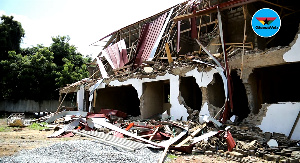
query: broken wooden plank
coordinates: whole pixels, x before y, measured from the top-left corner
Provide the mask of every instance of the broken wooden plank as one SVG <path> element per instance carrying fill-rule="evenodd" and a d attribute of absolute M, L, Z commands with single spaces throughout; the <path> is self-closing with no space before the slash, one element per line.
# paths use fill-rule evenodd
<path fill-rule="evenodd" d="M 204 134 L 198 137 L 195 137 L 193 140 L 192 144 L 198 143 L 200 141 L 208 138 L 217 134 L 219 132 L 217 131 L 211 131 L 209 132 Z"/>
<path fill-rule="evenodd" d="M 243 43 L 226 43 L 227 46 L 232 45 L 243 45 Z M 251 46 L 252 44 L 252 42 L 251 42 L 246 43 L 245 41 L 245 45 L 247 45 Z M 223 44 L 212 43 L 212 44 L 209 45 L 214 45 L 219 46 Z"/>
<path fill-rule="evenodd" d="M 210 22 L 197 26 L 197 29 L 198 27 L 200 32 L 200 28 L 203 27 L 204 27 L 209 25 L 218 23 L 218 22 L 217 18 L 215 21 Z M 192 30 L 191 29 L 191 28 L 184 30 L 179 33 L 184 33 Z"/>
<path fill-rule="evenodd" d="M 171 136 L 170 140 L 171 140 L 169 144 L 167 145 L 169 146 L 166 146 L 162 155 L 160 158 L 159 162 L 157 163 L 162 163 L 166 155 L 169 148 L 172 143 L 173 136 L 172 138 Z"/>
<path fill-rule="evenodd" d="M 201 46 L 204 51 L 213 59 L 218 66 L 218 67 L 223 68 L 223 67 L 217 59 L 208 51 L 204 45 L 202 45 L 198 39 L 195 39 L 196 41 L 199 45 L 200 46 Z"/>
<path fill-rule="evenodd" d="M 244 48 L 242 47 L 247 48 L 252 48 L 252 46 L 239 46 L 233 45 L 234 48 Z"/>
<path fill-rule="evenodd" d="M 159 128 L 160 127 L 156 127 L 155 132 L 154 130 L 153 134 L 149 139 L 149 140 L 153 140 L 152 139 L 157 132 Z"/>
<path fill-rule="evenodd" d="M 171 56 L 169 45 L 167 42 L 165 45 L 165 49 L 166 51 L 169 64 L 173 62 L 173 60 Z"/>
<path fill-rule="evenodd" d="M 174 147 L 180 147 L 186 143 L 190 140 L 196 135 L 203 129 L 206 127 L 206 123 L 201 126 L 189 136 L 180 143 Z"/>
<path fill-rule="evenodd" d="M 60 110 L 61 106 L 64 101 L 64 100 L 68 93 L 70 89 L 69 87 L 64 97 L 58 107 L 55 113 L 58 113 Z"/>

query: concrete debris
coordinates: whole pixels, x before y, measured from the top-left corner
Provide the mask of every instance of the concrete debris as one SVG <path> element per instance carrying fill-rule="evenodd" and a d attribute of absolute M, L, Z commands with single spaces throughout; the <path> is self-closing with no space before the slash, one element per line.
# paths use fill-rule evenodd
<path fill-rule="evenodd" d="M 269 147 L 276 148 L 274 147 L 278 147 L 278 144 L 276 140 L 274 139 L 270 139 L 267 143 Z"/>
<path fill-rule="evenodd" d="M 12 127 L 22 127 L 30 125 L 31 121 L 30 119 L 26 119 L 25 116 L 25 114 L 23 113 L 12 113 L 8 116 L 7 121 L 7 125 L 11 126 Z"/>
<path fill-rule="evenodd" d="M 139 150 L 145 147 L 164 151 L 161 159 L 166 156 L 166 152 L 173 153 L 178 155 L 202 153 L 208 156 L 215 155 L 223 156 L 227 159 L 241 160 L 246 160 L 253 157 L 270 161 L 276 161 L 284 159 L 299 160 L 300 156 L 300 145 L 298 141 L 288 140 L 284 134 L 268 132 L 264 133 L 257 127 L 251 127 L 241 123 L 239 126 L 222 124 L 217 120 L 209 116 L 205 116 L 205 120 L 201 125 L 199 122 L 187 121 L 178 121 L 166 120 L 167 114 L 160 120 L 148 119 L 142 119 L 138 117 L 133 118 L 125 113 L 121 112 L 117 114 L 117 110 L 110 110 L 111 114 L 109 117 L 109 109 L 107 109 L 104 114 L 88 113 L 83 116 L 71 115 L 63 112 L 56 114 L 64 115 L 63 119 L 71 119 L 60 124 L 54 117 L 62 117 L 54 115 L 48 118 L 52 120 L 51 126 L 60 125 L 60 129 L 47 137 L 52 138 L 72 137 L 75 134 L 93 139 L 101 144 L 115 146 L 131 151 Z M 123 134 L 121 138 L 119 134 Z M 111 116 L 112 114 L 117 117 Z"/>

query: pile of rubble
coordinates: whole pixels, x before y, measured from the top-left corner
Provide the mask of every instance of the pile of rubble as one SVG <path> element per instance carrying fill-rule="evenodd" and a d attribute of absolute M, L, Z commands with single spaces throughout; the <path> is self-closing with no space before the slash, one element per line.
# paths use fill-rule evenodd
<path fill-rule="evenodd" d="M 168 151 L 177 154 L 202 154 L 211 155 L 215 154 L 239 161 L 245 161 L 247 157 L 258 157 L 270 161 L 293 162 L 299 162 L 300 156 L 300 141 L 289 140 L 284 134 L 276 133 L 262 132 L 258 127 L 254 127 L 250 124 L 241 124 L 237 125 L 229 120 L 224 125 L 214 118 L 207 116 L 201 116 L 204 123 L 200 123 L 196 121 L 176 121 L 170 120 L 170 116 L 165 113 L 152 118 L 143 120 L 138 117 L 132 117 L 121 111 L 108 109 L 103 109 L 97 114 L 79 111 L 65 111 L 49 115 L 35 120 L 39 122 L 44 121 L 48 123 L 55 131 L 47 137 L 52 138 L 71 137 L 76 134 L 91 138 L 104 144 L 115 146 L 126 150 L 133 151 L 146 147 L 156 149 L 165 149 L 160 160 L 164 160 Z"/>
<path fill-rule="evenodd" d="M 141 162 L 146 163 L 150 163 L 157 162 L 162 152 L 158 152 L 147 148 L 143 148 L 139 150 L 133 151 L 129 151 L 114 147 L 115 146 L 110 146 L 99 143 L 97 141 L 87 140 L 77 140 L 63 141 L 54 144 L 50 146 L 37 148 L 30 150 L 23 150 L 16 154 L 12 156 L 8 156 L 0 157 L 0 162 L 7 162 L 30 163 L 32 162 L 37 163 L 50 163 L 57 162 L 72 163 L 103 162 L 115 162 L 130 163 L 134 162 L 139 163 Z"/>

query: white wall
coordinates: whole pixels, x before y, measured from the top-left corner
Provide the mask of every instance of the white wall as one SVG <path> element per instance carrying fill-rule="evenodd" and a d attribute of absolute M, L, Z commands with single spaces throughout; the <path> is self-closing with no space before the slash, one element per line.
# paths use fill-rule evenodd
<path fill-rule="evenodd" d="M 170 111 L 170 116 L 171 114 L 173 120 L 180 119 L 182 116 L 182 120 L 187 120 L 188 114 L 186 108 L 181 104 L 180 104 L 178 99 L 179 95 L 179 77 L 180 76 L 167 73 L 165 75 L 150 79 L 151 78 L 147 78 L 137 79 L 138 78 L 131 79 L 121 82 L 117 80 L 114 80 L 109 83 L 110 86 L 118 86 L 131 85 L 136 89 L 138 96 L 140 99 L 143 93 L 143 83 L 150 82 L 166 80 L 170 80 L 170 102 L 171 106 Z M 198 72 L 197 68 L 194 69 L 186 73 L 185 76 L 190 76 L 195 78 L 197 83 L 199 87 L 207 87 L 207 86 L 213 79 L 213 78 L 214 73 L 217 73 L 217 70 L 213 68 L 208 72 Z M 207 104 L 203 105 L 201 110 L 206 110 L 201 112 L 206 114 L 208 113 L 207 108 Z M 98 88 L 99 89 L 105 88 L 106 83 L 101 83 Z"/>
<path fill-rule="evenodd" d="M 113 86 L 132 85 L 137 91 L 139 99 L 142 96 L 143 92 L 143 86 L 142 88 L 143 83 L 150 82 L 165 80 L 170 80 L 170 105 L 171 103 L 170 113 L 172 117 L 173 120 L 179 119 L 183 116 L 183 120 L 187 120 L 187 118 L 188 114 L 186 109 L 183 105 L 179 104 L 178 98 L 179 94 L 179 76 L 174 75 L 167 73 L 163 76 L 157 76 L 156 78 L 152 79 L 148 78 L 136 79 L 129 79 L 123 82 L 119 82 L 118 80 L 111 81 L 108 85 Z M 102 85 L 98 88 L 106 88 L 104 87 L 106 86 Z"/>
<path fill-rule="evenodd" d="M 185 120 L 186 122 L 188 115 L 187 110 L 184 106 L 183 104 L 180 104 L 178 99 L 179 95 L 179 76 L 176 76 L 172 75 L 170 79 L 170 105 L 171 103 L 170 113 L 172 117 L 171 119 L 173 120 L 180 119 L 182 116 L 182 120 Z"/>
<path fill-rule="evenodd" d="M 296 62 L 300 61 L 300 57 L 299 53 L 300 49 L 300 38 L 299 40 L 300 34 L 298 34 L 297 39 L 295 43 L 291 48 L 291 50 L 290 50 L 283 55 L 283 59 L 287 62 Z"/>
<path fill-rule="evenodd" d="M 84 89 L 84 85 L 81 85 L 79 90 L 77 92 L 77 103 L 78 107 L 77 105 L 79 111 L 83 111 L 84 109 L 84 94 L 85 90 Z"/>
<path fill-rule="evenodd" d="M 268 105 L 266 115 L 263 119 L 261 123 L 258 127 L 262 129 L 263 132 L 275 132 L 284 134 L 288 136 L 292 128 L 298 114 L 300 110 L 300 103 L 296 103 L 288 102 L 287 103 L 271 104 L 269 107 Z M 293 140 L 300 140 L 300 121 L 298 121 L 298 123 L 295 129 L 291 138 Z"/>

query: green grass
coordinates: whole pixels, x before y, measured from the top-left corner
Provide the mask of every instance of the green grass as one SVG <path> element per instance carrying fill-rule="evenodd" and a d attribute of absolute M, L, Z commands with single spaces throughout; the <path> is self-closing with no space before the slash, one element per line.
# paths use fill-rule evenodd
<path fill-rule="evenodd" d="M 68 141 L 72 139 L 67 137 L 66 138 L 62 138 L 62 141 Z"/>
<path fill-rule="evenodd" d="M 47 123 L 45 122 L 41 122 L 43 123 L 33 123 L 27 127 L 34 130 L 39 130 L 48 129 L 48 127 L 46 127 Z"/>
<path fill-rule="evenodd" d="M 12 128 L 5 126 L 0 126 L 0 132 L 9 132 L 13 129 Z"/>
<path fill-rule="evenodd" d="M 177 158 L 177 156 L 170 154 L 169 153 L 167 157 L 172 160 L 176 158 Z"/>

